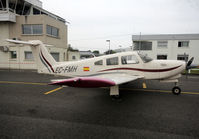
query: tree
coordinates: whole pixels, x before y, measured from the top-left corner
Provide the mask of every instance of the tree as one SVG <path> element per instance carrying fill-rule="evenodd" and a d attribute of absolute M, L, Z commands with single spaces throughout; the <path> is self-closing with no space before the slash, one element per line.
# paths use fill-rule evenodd
<path fill-rule="evenodd" d="M 94 50 L 93 53 L 99 55 L 101 53 L 97 50 Z"/>
<path fill-rule="evenodd" d="M 69 43 L 68 47 L 68 51 L 74 52 L 77 51 L 78 52 L 80 50 L 76 49 L 74 49 Z"/>
<path fill-rule="evenodd" d="M 109 51 L 109 50 L 105 52 L 103 53 L 107 55 L 110 54 L 112 54 L 117 53 L 113 50 L 110 50 L 110 53 Z"/>

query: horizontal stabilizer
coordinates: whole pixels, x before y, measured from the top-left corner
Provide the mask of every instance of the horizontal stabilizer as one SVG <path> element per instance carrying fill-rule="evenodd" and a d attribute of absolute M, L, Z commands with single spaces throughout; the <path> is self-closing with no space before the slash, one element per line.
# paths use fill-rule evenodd
<path fill-rule="evenodd" d="M 11 43 L 20 44 L 32 45 L 33 46 L 39 45 L 38 41 L 30 41 L 32 42 L 28 41 L 22 41 L 9 39 L 7 39 L 5 40 Z"/>

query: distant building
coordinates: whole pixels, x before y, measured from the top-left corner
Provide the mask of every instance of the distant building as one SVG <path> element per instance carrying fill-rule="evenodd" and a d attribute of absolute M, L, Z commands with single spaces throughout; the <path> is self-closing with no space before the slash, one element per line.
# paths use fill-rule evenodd
<path fill-rule="evenodd" d="M 48 44 L 47 48 L 52 55 L 56 61 L 63 61 L 67 60 L 67 45 L 68 43 L 67 36 L 68 38 L 66 20 L 54 14 L 47 11 L 42 8 L 42 2 L 38 0 L 0 0 L 0 29 L 1 33 L 0 38 L 0 68 L 23 69 L 36 69 L 36 65 L 33 59 L 32 53 L 30 47 L 25 47 L 13 44 L 10 44 L 4 40 L 8 38 L 10 39 L 25 40 L 25 41 L 30 40 L 40 40 L 46 44 Z"/>
<path fill-rule="evenodd" d="M 146 54 L 154 59 L 165 59 L 182 60 L 189 59 L 192 57 L 194 57 L 194 59 L 193 63 L 195 64 L 199 64 L 199 34 L 166 34 L 164 35 L 132 35 L 133 49 L 135 51 L 140 51 Z"/>
<path fill-rule="evenodd" d="M 89 51 L 68 51 L 68 60 L 71 61 L 76 61 L 84 59 L 91 58 L 95 57 L 95 54 Z"/>

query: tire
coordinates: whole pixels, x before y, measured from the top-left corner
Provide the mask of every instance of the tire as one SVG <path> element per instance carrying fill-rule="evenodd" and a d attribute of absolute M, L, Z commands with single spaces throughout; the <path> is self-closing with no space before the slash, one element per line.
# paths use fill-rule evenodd
<path fill-rule="evenodd" d="M 172 90 L 172 93 L 175 95 L 180 95 L 181 93 L 181 89 L 180 88 L 176 86 L 176 88 L 175 86 Z"/>

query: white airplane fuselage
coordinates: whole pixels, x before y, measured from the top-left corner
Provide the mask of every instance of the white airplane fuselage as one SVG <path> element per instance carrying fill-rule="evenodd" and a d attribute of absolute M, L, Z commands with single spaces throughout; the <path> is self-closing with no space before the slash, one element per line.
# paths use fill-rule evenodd
<path fill-rule="evenodd" d="M 144 62 L 138 53 L 133 51 L 131 52 L 125 52 L 109 55 L 108 55 L 86 59 L 78 61 L 66 62 L 58 62 L 57 65 L 51 66 L 53 65 L 49 65 L 47 66 L 52 68 L 45 69 L 39 72 L 48 73 L 49 73 L 59 75 L 71 77 L 95 76 L 96 75 L 112 73 L 125 73 L 129 75 L 138 76 L 143 76 L 145 80 L 146 79 L 158 79 L 162 80 L 165 79 L 169 79 L 173 77 L 179 78 L 180 73 L 185 69 L 185 63 L 184 61 L 174 60 L 152 60 L 148 62 Z M 136 57 L 136 62 L 127 63 L 127 64 L 122 63 L 122 57 L 126 56 L 130 56 L 133 55 L 135 59 Z M 111 65 L 107 65 L 107 59 L 111 59 L 112 58 L 116 58 L 118 61 L 118 63 Z M 101 61 L 101 63 L 96 65 L 95 63 L 99 61 Z"/>

